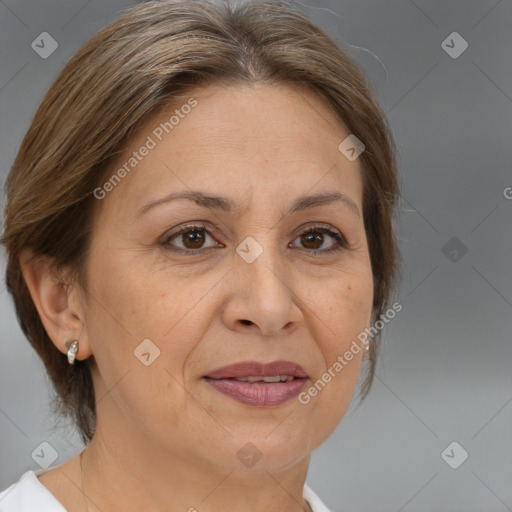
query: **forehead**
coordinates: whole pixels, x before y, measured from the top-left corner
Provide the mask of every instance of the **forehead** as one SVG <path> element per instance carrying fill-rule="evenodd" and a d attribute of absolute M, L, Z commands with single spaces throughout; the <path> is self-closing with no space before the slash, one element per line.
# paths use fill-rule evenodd
<path fill-rule="evenodd" d="M 235 86 L 210 85 L 189 91 L 149 118 L 141 125 L 111 169 L 112 175 L 123 166 L 129 171 L 107 196 L 105 202 L 127 215 L 147 201 L 178 190 L 200 189 L 223 195 L 229 195 L 240 202 L 265 197 L 279 204 L 285 195 L 299 196 L 311 191 L 330 189 L 347 193 L 360 205 L 362 190 L 360 160 L 350 161 L 339 151 L 338 146 L 350 133 L 317 95 L 302 87 L 282 85 L 263 85 Z"/>

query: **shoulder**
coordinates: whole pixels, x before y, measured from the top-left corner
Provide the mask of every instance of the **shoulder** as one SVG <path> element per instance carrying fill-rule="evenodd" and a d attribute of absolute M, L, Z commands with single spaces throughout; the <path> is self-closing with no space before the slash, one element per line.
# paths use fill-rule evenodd
<path fill-rule="evenodd" d="M 67 512 L 63 506 L 47 488 L 42 484 L 38 478 L 40 471 L 36 472 L 29 470 L 23 474 L 19 480 L 4 490 L 0 492 L 0 510 L 3 512 L 32 512 L 36 510 L 39 512 Z M 330 512 L 329 510 L 312 489 L 306 483 L 304 486 L 303 496 L 310 505 L 313 512 Z"/>
<path fill-rule="evenodd" d="M 304 486 L 303 495 L 304 499 L 308 502 L 313 512 L 330 512 L 330 511 L 313 490 L 306 484 Z"/>
<path fill-rule="evenodd" d="M 37 474 L 32 469 L 23 474 L 19 480 L 1 492 L 0 493 L 0 510 L 3 512 L 32 512 L 36 510 L 39 512 L 66 512 L 66 510 L 62 505 L 39 480 Z"/>

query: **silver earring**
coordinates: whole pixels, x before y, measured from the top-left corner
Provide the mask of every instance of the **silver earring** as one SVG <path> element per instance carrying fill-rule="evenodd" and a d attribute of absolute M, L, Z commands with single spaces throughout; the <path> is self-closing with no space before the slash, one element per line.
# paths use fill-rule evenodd
<path fill-rule="evenodd" d="M 68 360 L 68 362 L 73 365 L 75 360 L 75 357 L 78 351 L 78 340 L 67 340 L 65 344 L 68 349 L 67 354 Z"/>

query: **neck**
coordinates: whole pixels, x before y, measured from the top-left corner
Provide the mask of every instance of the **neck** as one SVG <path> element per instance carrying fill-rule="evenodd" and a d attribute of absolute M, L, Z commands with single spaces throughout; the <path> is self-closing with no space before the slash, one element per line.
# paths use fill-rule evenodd
<path fill-rule="evenodd" d="M 302 496 L 309 463 L 309 456 L 286 469 L 277 471 L 267 468 L 242 470 L 215 466 L 212 462 L 185 457 L 183 453 L 166 451 L 159 447 L 146 443 L 133 442 L 144 437 L 139 434 L 129 439 L 126 432 L 109 435 L 98 423 L 94 437 L 83 456 L 82 474 L 89 510 L 95 510 L 91 503 L 104 512 L 117 510 L 146 509 L 165 512 L 184 511 L 217 512 L 221 510 L 236 510 L 242 512 L 311 512 L 310 508 Z"/>

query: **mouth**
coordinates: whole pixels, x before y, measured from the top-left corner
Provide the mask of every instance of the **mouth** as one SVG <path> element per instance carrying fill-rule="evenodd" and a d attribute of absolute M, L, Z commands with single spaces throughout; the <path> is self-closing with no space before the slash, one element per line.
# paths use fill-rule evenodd
<path fill-rule="evenodd" d="M 269 363 L 262 363 L 251 361 L 238 363 L 215 370 L 202 378 L 217 391 L 239 402 L 256 407 L 264 407 L 281 405 L 298 395 L 308 379 L 308 375 L 302 366 L 292 362 L 280 360 Z"/>
<path fill-rule="evenodd" d="M 296 379 L 294 376 L 286 375 L 277 375 L 275 376 L 266 376 L 262 377 L 258 376 L 253 376 L 234 378 L 233 380 L 244 382 L 248 382 L 252 383 L 259 382 L 273 383 L 280 382 L 289 382 Z"/>

